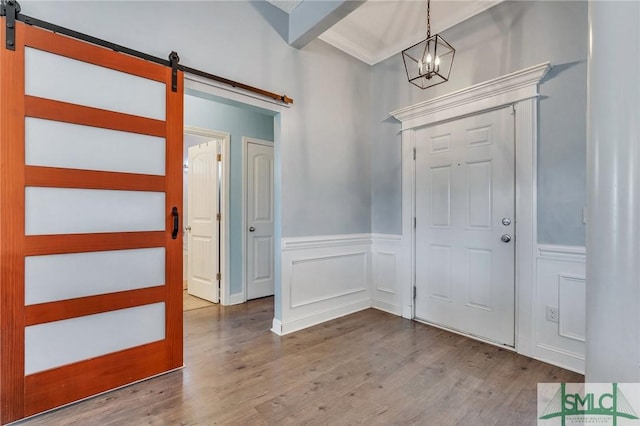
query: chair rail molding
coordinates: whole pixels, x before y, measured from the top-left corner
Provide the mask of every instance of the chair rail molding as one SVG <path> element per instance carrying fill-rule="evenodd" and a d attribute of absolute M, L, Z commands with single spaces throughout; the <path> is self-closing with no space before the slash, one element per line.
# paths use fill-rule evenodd
<path fill-rule="evenodd" d="M 403 270 L 402 276 L 409 277 L 400 293 L 403 317 L 413 318 L 415 310 L 411 288 L 415 282 L 415 238 L 413 226 L 413 218 L 415 210 L 415 163 L 413 158 L 416 128 L 513 104 L 514 113 L 516 157 L 515 161 L 516 167 L 516 272 L 515 286 L 516 294 L 515 319 L 516 339 L 515 348 L 517 352 L 531 357 L 535 356 L 535 331 L 536 313 L 534 308 L 536 291 L 537 225 L 537 132 L 538 124 L 537 109 L 538 85 L 552 66 L 548 61 L 509 74 L 391 112 L 390 115 L 399 120 L 402 127 L 401 147 L 402 177 L 402 251 L 409 255 L 402 257 L 398 267 Z"/>

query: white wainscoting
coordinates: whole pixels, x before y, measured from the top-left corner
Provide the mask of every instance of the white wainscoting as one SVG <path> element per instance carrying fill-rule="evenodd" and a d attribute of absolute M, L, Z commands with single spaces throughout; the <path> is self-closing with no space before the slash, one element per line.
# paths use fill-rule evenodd
<path fill-rule="evenodd" d="M 282 238 L 282 317 L 280 321 L 274 321 L 273 331 L 279 334 L 286 334 L 295 331 L 371 307 L 371 234 L 353 234 L 332 236 Z"/>
<path fill-rule="evenodd" d="M 372 267 L 371 271 L 372 285 L 372 307 L 397 315 L 402 315 L 402 298 L 401 294 L 406 286 L 401 285 L 404 281 L 403 276 L 404 275 L 402 257 L 402 237 L 398 235 L 373 234 L 371 247 L 372 257 Z"/>
<path fill-rule="evenodd" d="M 585 294 L 586 252 L 584 247 L 549 245 L 538 245 L 536 272 L 537 276 L 536 283 L 537 293 L 535 309 L 536 344 L 534 352 L 534 357 L 543 361 L 569 369 L 577 372 L 584 373 L 585 365 Z M 558 322 L 553 322 L 546 319 L 546 307 L 558 308 L 559 317 Z"/>
<path fill-rule="evenodd" d="M 410 298 L 408 292 L 411 272 L 406 270 L 407 254 L 401 235 L 367 234 L 282 238 L 282 318 L 273 322 L 273 332 L 283 335 L 371 307 L 397 315 L 402 315 L 403 301 Z M 534 311 L 535 343 L 533 357 L 540 360 L 584 374 L 585 356 L 585 290 L 586 256 L 584 247 L 549 245 L 538 245 L 536 259 L 536 278 Z M 559 309 L 558 323 L 546 320 L 546 306 Z"/>

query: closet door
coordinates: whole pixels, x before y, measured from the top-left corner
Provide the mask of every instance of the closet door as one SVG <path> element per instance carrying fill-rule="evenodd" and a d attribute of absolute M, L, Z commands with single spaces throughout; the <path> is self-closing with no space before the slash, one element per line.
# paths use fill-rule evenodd
<path fill-rule="evenodd" d="M 182 73 L 178 73 L 177 91 L 172 91 L 172 69 L 17 22 L 15 51 L 5 49 L 4 21 L 0 33 L 0 117 L 0 379 L 0 422 L 6 423 L 177 368 L 182 367 L 182 235 L 181 230 L 182 192 Z"/>

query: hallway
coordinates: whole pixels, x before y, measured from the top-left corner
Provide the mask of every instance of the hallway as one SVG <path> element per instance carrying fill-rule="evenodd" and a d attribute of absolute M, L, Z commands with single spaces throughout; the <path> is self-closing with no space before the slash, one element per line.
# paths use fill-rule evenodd
<path fill-rule="evenodd" d="M 269 297 L 234 306 L 216 306 L 185 311 L 185 368 L 162 376 L 117 390 L 16 424 L 25 425 L 204 425 L 227 424 L 247 425 L 322 424 L 340 425 L 355 424 L 482 425 L 521 425 L 534 423 L 536 414 L 536 382 L 574 382 L 583 380 L 583 376 L 439 329 L 370 309 L 282 337 L 269 332 L 273 315 L 273 298 Z"/>

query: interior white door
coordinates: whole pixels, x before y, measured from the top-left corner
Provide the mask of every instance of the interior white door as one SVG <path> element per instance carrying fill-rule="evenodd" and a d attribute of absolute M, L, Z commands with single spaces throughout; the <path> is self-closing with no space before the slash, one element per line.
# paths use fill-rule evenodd
<path fill-rule="evenodd" d="M 217 160 L 218 146 L 218 141 L 212 141 L 188 148 L 188 223 L 187 227 L 188 237 L 188 293 L 192 295 L 215 303 L 219 302 L 220 293 L 218 275 L 219 269 L 219 223 L 217 219 L 218 209 L 218 164 Z"/>
<path fill-rule="evenodd" d="M 515 264 L 515 182 L 514 121 L 510 107 L 416 130 L 416 227 L 415 231 L 416 277 L 415 318 L 505 345 L 514 346 Z"/>
<path fill-rule="evenodd" d="M 274 295 L 274 217 L 273 174 L 274 162 L 273 145 L 253 140 L 247 140 L 246 173 L 247 190 L 246 209 L 247 224 L 246 259 L 247 299 L 252 299 Z"/>

